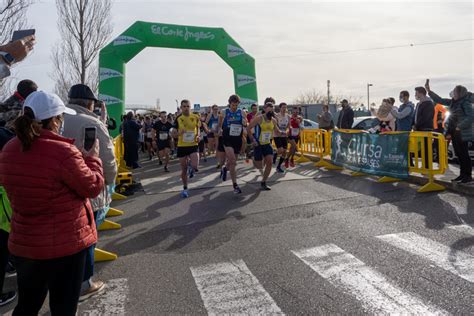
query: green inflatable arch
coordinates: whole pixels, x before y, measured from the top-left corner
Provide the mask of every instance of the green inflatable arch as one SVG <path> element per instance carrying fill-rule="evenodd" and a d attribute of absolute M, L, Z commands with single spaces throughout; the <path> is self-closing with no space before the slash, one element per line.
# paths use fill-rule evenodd
<path fill-rule="evenodd" d="M 133 58 L 146 47 L 158 47 L 214 51 L 218 55 L 233 69 L 235 92 L 241 96 L 241 107 L 248 107 L 253 103 L 257 103 L 257 89 L 256 84 L 255 61 L 238 43 L 227 34 L 223 28 L 214 28 L 178 25 L 145 22 L 137 21 L 100 51 L 99 60 L 99 98 L 107 104 L 109 116 L 120 122 L 120 116 L 124 113 L 125 89 L 125 64 Z M 112 136 L 118 135 L 118 128 L 110 132 Z M 184 96 L 187 91 L 183 91 Z"/>

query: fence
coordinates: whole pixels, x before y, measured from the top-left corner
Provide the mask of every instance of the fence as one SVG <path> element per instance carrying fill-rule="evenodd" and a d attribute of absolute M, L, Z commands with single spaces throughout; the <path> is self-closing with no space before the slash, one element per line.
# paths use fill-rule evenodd
<path fill-rule="evenodd" d="M 446 189 L 441 185 L 436 183 L 434 176 L 445 173 L 448 165 L 447 154 L 447 142 L 442 134 L 433 132 L 410 132 L 408 150 L 409 174 L 420 173 L 428 178 L 428 183 L 419 189 L 418 192 L 425 192 L 440 191 Z M 331 145 L 332 137 L 330 131 L 318 129 L 302 130 L 300 142 L 298 146 L 298 150 L 301 154 L 300 158 L 298 162 L 310 161 L 305 155 L 317 156 L 319 160 L 316 164 L 316 166 L 334 170 L 341 170 L 342 168 L 331 163 L 330 159 L 324 158 L 331 155 Z M 377 181 L 381 183 L 402 181 L 399 179 L 388 177 L 382 177 Z M 352 130 L 340 130 L 341 132 L 350 133 L 365 133 L 364 131 Z M 356 176 L 365 174 L 358 172 L 353 172 L 352 175 Z M 398 132 L 390 132 L 387 134 L 395 134 Z"/>

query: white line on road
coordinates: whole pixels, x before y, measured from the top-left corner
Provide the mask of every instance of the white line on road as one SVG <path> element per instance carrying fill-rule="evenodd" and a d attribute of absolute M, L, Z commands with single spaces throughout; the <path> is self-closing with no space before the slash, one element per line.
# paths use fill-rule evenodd
<path fill-rule="evenodd" d="M 119 279 L 113 279 L 106 282 L 106 287 L 104 292 L 97 296 L 92 298 L 87 301 L 88 307 L 89 309 L 85 311 L 79 313 L 79 315 L 87 316 L 120 315 L 125 315 L 125 305 L 129 292 L 128 281 L 124 277 Z"/>
<path fill-rule="evenodd" d="M 458 276 L 473 283 L 474 281 L 474 257 L 462 251 L 457 250 L 418 235 L 412 232 L 408 232 L 404 233 L 394 234 L 379 236 L 377 238 L 405 251 L 423 258 L 430 261 L 437 266 Z"/>
<path fill-rule="evenodd" d="M 446 226 L 450 229 L 458 231 L 469 235 L 474 236 L 474 227 L 471 226 L 466 224 L 462 224 L 464 225 L 454 225 Z"/>
<path fill-rule="evenodd" d="M 198 267 L 191 267 L 190 269 L 209 315 L 235 314 L 256 315 L 283 314 L 274 301 L 251 272 L 242 260 L 205 265 Z"/>
<path fill-rule="evenodd" d="M 368 313 L 381 314 L 416 314 L 420 315 L 435 314 L 446 314 L 446 312 L 430 305 L 424 303 L 419 299 L 405 292 L 396 286 L 391 284 L 382 274 L 371 268 L 351 254 L 333 244 L 328 244 L 318 247 L 310 248 L 292 252 L 312 269 L 336 287 L 341 287 L 360 301 L 363 307 Z"/>

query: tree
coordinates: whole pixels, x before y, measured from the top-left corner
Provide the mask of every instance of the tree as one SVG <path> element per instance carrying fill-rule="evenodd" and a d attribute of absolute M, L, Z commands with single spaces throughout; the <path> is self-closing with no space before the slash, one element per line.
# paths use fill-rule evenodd
<path fill-rule="evenodd" d="M 305 92 L 300 93 L 300 94 L 295 100 L 294 98 L 293 104 L 299 105 L 316 104 L 327 104 L 328 100 L 327 93 L 323 93 L 316 90 L 317 89 L 313 89 Z M 339 104 L 343 99 L 347 99 L 352 106 L 357 106 L 361 104 L 362 97 L 335 95 L 331 94 L 330 97 L 331 104 Z"/>
<path fill-rule="evenodd" d="M 61 39 L 59 43 L 54 47 L 51 57 L 54 69 L 52 76 L 55 81 L 55 91 L 63 100 L 67 100 L 67 94 L 70 87 L 75 84 L 80 83 L 88 85 L 96 93 L 98 86 L 98 68 L 97 57 L 100 50 L 108 42 L 113 29 L 111 21 L 111 16 L 112 0 L 56 0 L 56 5 L 58 12 L 58 27 L 60 31 Z"/>
<path fill-rule="evenodd" d="M 0 0 L 0 44 L 3 44 L 9 42 L 14 31 L 17 30 L 22 29 L 26 27 L 26 14 L 28 7 L 32 4 L 33 0 Z M 0 81 L 0 100 L 2 100 L 11 93 L 10 89 L 14 86 L 12 82 L 8 79 Z"/>

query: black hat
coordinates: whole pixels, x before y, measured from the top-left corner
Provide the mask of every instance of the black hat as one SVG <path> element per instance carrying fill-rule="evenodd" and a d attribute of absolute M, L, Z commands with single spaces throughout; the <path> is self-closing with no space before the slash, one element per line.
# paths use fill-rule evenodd
<path fill-rule="evenodd" d="M 73 86 L 72 86 L 69 91 L 68 96 L 70 99 L 85 99 L 97 101 L 97 99 L 92 91 L 87 85 L 81 84 L 77 84 Z"/>

